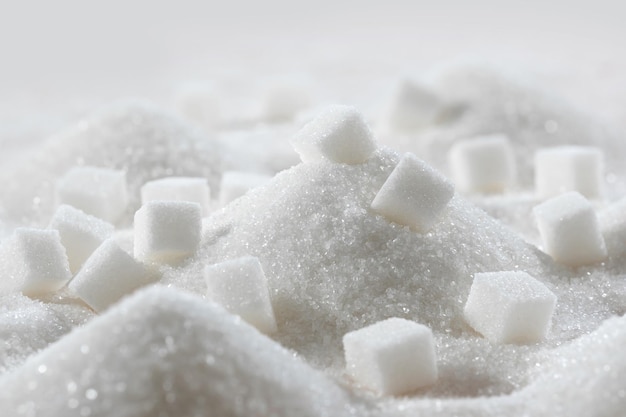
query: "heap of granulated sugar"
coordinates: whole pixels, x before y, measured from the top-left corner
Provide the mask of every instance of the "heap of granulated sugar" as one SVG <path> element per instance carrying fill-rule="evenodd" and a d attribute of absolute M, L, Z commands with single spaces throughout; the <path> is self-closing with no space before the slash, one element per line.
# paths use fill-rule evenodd
<path fill-rule="evenodd" d="M 446 158 L 452 146 L 459 141 L 495 134 L 504 134 L 510 139 L 514 149 L 518 172 L 517 179 L 522 189 L 533 187 L 533 163 L 535 150 L 545 147 L 563 145 L 579 145 L 596 146 L 603 149 L 607 159 L 607 173 L 623 175 L 625 171 L 621 162 L 625 152 L 620 143 L 618 134 L 593 117 L 557 96 L 548 93 L 528 80 L 479 65 L 458 65 L 448 67 L 433 74 L 430 90 L 439 98 L 442 116 L 427 125 L 408 133 L 389 135 L 387 143 L 400 149 L 414 152 L 445 172 L 450 173 Z"/>
<path fill-rule="evenodd" d="M 92 312 L 83 306 L 74 304 L 62 298 L 48 299 L 44 302 L 40 300 L 34 300 L 20 294 L 14 293 L 6 295 L 0 295 L 0 345 L 0 375 L 22 364 L 29 356 L 59 339 L 75 327 L 81 325 L 93 316 Z"/>
<path fill-rule="evenodd" d="M 430 326 L 438 334 L 466 335 L 470 330 L 463 320 L 462 309 L 468 295 L 473 273 L 514 269 L 527 271 L 543 281 L 551 281 L 553 273 L 564 273 L 552 261 L 481 211 L 457 196 L 449 204 L 428 233 L 420 233 L 390 221 L 369 208 L 375 196 L 399 160 L 399 154 L 382 148 L 363 164 L 351 165 L 326 162 L 303 164 L 279 174 L 268 184 L 235 201 L 206 221 L 203 244 L 193 261 L 183 269 L 166 271 L 164 281 L 201 293 L 207 290 L 200 279 L 202 266 L 242 256 L 255 256 L 259 258 L 266 275 L 278 323 L 278 340 L 302 354 L 317 366 L 341 367 L 341 339 L 344 333 L 392 316 L 409 318 Z"/>
<path fill-rule="evenodd" d="M 55 208 L 55 181 L 76 165 L 86 165 L 125 171 L 130 200 L 126 213 L 117 223 L 124 225 L 131 224 L 133 215 L 140 204 L 139 188 L 149 180 L 171 176 L 201 176 L 207 178 L 211 189 L 217 193 L 221 169 L 220 162 L 221 158 L 217 145 L 197 131 L 151 104 L 137 101 L 119 103 L 103 109 L 69 129 L 49 138 L 42 147 L 23 161 L 19 168 L 6 172 L 0 171 L 0 192 L 4 198 L 0 204 L 5 221 L 15 224 L 31 224 L 42 226 L 46 224 Z"/>
<path fill-rule="evenodd" d="M 364 404 L 353 400 L 350 394 L 326 376 L 310 368 L 300 360 L 244 322 L 208 300 L 164 287 L 152 287 L 136 294 L 30 359 L 16 371 L 0 378 L 0 402 L 5 410 L 16 410 L 15 416 L 51 416 L 76 415 L 96 417 L 101 416 L 192 416 L 203 415 L 226 416 L 334 416 L 365 415 Z"/>

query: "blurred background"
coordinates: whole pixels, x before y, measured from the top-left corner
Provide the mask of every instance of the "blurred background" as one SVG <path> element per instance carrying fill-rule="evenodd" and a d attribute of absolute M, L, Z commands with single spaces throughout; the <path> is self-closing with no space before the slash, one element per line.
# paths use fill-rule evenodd
<path fill-rule="evenodd" d="M 514 2 L 445 0 L 433 1 L 388 0 L 384 2 L 345 0 L 302 2 L 281 0 L 220 2 L 192 0 L 172 1 L 16 1 L 0 0 L 0 124 L 4 132 L 36 126 L 39 131 L 52 131 L 101 104 L 121 97 L 136 96 L 167 103 L 179 88 L 187 82 L 214 80 L 232 83 L 254 95 L 255 81 L 280 77 L 306 77 L 318 85 L 324 97 L 358 104 L 375 97 L 385 81 L 408 75 L 418 76 L 450 62 L 475 59 L 521 71 L 595 112 L 601 109 L 612 122 L 626 119 L 626 79 L 626 61 L 624 51 L 626 3 L 617 0 L 575 1 L 518 1 Z"/>

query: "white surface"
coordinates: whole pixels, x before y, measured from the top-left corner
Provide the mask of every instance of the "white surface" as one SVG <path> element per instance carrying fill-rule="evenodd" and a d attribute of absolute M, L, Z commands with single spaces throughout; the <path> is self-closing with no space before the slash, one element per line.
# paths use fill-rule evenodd
<path fill-rule="evenodd" d="M 377 147 L 372 134 L 363 117 L 355 107 L 334 105 L 326 109 L 313 120 L 304 126 L 293 138 L 291 143 L 300 156 L 303 162 L 316 162 L 323 158 L 337 163 L 356 164 L 362 163 L 369 158 Z"/>
<path fill-rule="evenodd" d="M 111 223 L 116 223 L 126 209 L 128 202 L 128 193 L 125 174 L 123 171 L 91 166 L 73 167 L 58 181 L 56 189 L 58 204 L 68 204 L 88 214 L 93 215 Z"/>
<path fill-rule="evenodd" d="M 573 146 L 561 146 L 537 150 L 535 157 L 535 186 L 538 197 L 546 199 L 570 191 L 576 191 L 589 199 L 599 199 L 603 198 L 604 178 L 604 157 L 602 149 L 595 147 Z"/>
<path fill-rule="evenodd" d="M 534 207 L 533 211 L 543 244 L 543 249 L 556 261 L 573 267 L 600 262 L 607 257 L 607 249 L 600 228 L 597 216 L 590 202 L 578 192 L 572 191 L 552 198 Z"/>
<path fill-rule="evenodd" d="M 358 383 L 381 394 L 392 395 L 398 395 L 410 393 L 418 389 L 435 383 L 438 375 L 433 335 L 428 327 L 408 320 L 397 318 L 391 318 L 348 333 L 343 338 L 347 373 Z"/>
<path fill-rule="evenodd" d="M 70 289 L 96 312 L 102 312 L 117 301 L 141 287 L 155 282 L 159 279 L 157 275 L 135 260 L 127 253 L 121 249 L 114 239 L 108 239 L 95 251 L 69 285 Z"/>
<path fill-rule="evenodd" d="M 21 289 L 23 294 L 30 296 L 35 296 L 59 290 L 68 282 L 71 277 L 67 256 L 58 231 L 26 228 L 20 228 L 15 231 L 13 238 L 14 251 L 12 256 L 9 260 L 15 267 L 17 280 L 21 281 Z"/>
<path fill-rule="evenodd" d="M 516 163 L 513 149 L 509 139 L 504 135 L 492 135 L 459 141 L 449 150 L 449 160 L 453 180 L 456 186 L 460 191 L 468 193 L 501 193 L 516 185 Z"/>
<path fill-rule="evenodd" d="M 464 309 L 465 320 L 477 331 L 494 343 L 539 343 L 548 335 L 557 301 L 556 296 L 542 283 L 525 272 L 521 271 L 501 271 L 501 272 L 476 273 Z"/>
<path fill-rule="evenodd" d="M 239 316 L 265 334 L 271 334 L 278 331 L 265 276 L 262 266 L 258 259 L 254 257 L 243 257 L 207 266 L 204 270 L 204 276 L 207 286 L 207 296 L 212 300 L 221 305 L 228 311 Z"/>
<path fill-rule="evenodd" d="M 371 208 L 391 221 L 408 226 L 417 231 L 422 232 L 428 231 L 441 216 L 442 212 L 454 194 L 454 187 L 445 177 L 425 162 L 419 159 L 415 155 L 407 153 L 403 157 L 377 193 L 371 204 Z"/>
<path fill-rule="evenodd" d="M 58 207 L 53 216 L 48 227 L 50 229 L 58 230 L 61 240 L 66 252 L 69 263 L 70 270 L 74 275 L 98 246 L 113 234 L 114 230 L 114 226 L 107 222 L 99 218 L 87 214 L 80 210 L 68 205 L 63 204 Z"/>
<path fill-rule="evenodd" d="M 207 179 L 199 177 L 167 177 L 147 182 L 141 187 L 141 196 L 142 204 L 156 200 L 166 200 L 194 202 L 200 204 L 203 217 L 208 216 L 210 205 L 210 190 L 208 184 Z"/>
<path fill-rule="evenodd" d="M 148 262 L 177 263 L 194 254 L 197 249 L 201 239 L 202 220 L 201 207 L 198 203 L 183 201 L 149 201 L 136 212 L 134 219 L 134 256 L 141 261 Z"/>

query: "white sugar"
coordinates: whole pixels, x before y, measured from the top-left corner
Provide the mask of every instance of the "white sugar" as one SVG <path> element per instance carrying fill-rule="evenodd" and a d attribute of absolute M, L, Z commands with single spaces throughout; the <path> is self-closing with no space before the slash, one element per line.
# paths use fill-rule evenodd
<path fill-rule="evenodd" d="M 198 297 L 167 288 L 153 288 L 139 293 L 30 359 L 13 373 L 0 379 L 0 404 L 17 411 L 25 403 L 38 415 L 69 415 L 88 409 L 90 415 L 137 415 L 162 412 L 171 415 L 203 415 L 209 410 L 216 415 L 250 416 L 275 414 L 282 415 L 316 416 L 323 415 L 346 416 L 365 413 L 363 405 L 352 404 L 348 393 L 328 377 L 310 368 L 299 359 L 220 307 Z M 244 396 L 233 395 L 243 389 L 247 390 Z"/>

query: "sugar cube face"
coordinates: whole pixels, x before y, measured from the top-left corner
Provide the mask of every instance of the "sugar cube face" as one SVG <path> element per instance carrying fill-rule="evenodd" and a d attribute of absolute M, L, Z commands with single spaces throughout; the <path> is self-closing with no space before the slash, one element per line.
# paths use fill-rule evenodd
<path fill-rule="evenodd" d="M 210 202 L 210 189 L 206 178 L 196 177 L 168 177 L 146 182 L 141 189 L 141 194 L 142 204 L 152 201 L 160 200 L 167 201 L 185 201 L 194 202 L 200 204 L 203 216 L 208 215 Z"/>
<path fill-rule="evenodd" d="M 49 229 L 53 229 L 58 230 L 63 245 L 66 251 L 70 269 L 73 274 L 77 272 L 87 259 L 99 245 L 112 235 L 114 231 L 114 226 L 107 222 L 97 217 L 89 215 L 80 210 L 68 205 L 61 205 L 57 209 L 49 225 Z"/>
<path fill-rule="evenodd" d="M 256 257 L 244 257 L 208 266 L 203 270 L 208 289 L 208 297 L 220 304 L 228 311 L 239 316 L 262 332 L 268 334 L 276 332 L 277 326 L 269 294 L 266 277 L 259 261 Z"/>
<path fill-rule="evenodd" d="M 623 244 L 626 242 L 626 196 L 605 208 L 598 217 L 602 234 L 604 238 L 607 250 L 609 256 L 620 256 L 626 253 L 626 245 Z"/>
<path fill-rule="evenodd" d="M 471 193 L 500 193 L 515 185 L 516 167 L 513 149 L 508 138 L 503 135 L 494 135 L 464 140 L 457 143 L 452 147 L 449 153 L 449 162 L 455 185 L 464 192 Z"/>
<path fill-rule="evenodd" d="M 603 261 L 607 256 L 606 246 L 602 235 L 597 217 L 589 201 L 577 192 L 569 192 L 548 200 L 536 206 L 533 211 L 542 240 L 544 250 L 556 261 L 563 264 L 575 267 Z"/>
<path fill-rule="evenodd" d="M 25 296 L 36 296 L 56 291 L 63 287 L 71 278 L 67 257 L 58 231 L 27 228 L 17 228 L 14 234 L 15 252 L 14 260 L 17 266 L 17 275 L 22 281 L 22 291 Z"/>
<path fill-rule="evenodd" d="M 592 199 L 601 198 L 602 194 L 603 172 L 603 154 L 601 149 L 595 147 L 575 146 L 560 146 L 538 150 L 535 155 L 535 185 L 537 195 L 541 198 L 549 198 L 568 191 L 576 191 L 588 198 Z"/>
<path fill-rule="evenodd" d="M 303 162 L 315 162 L 324 159 L 339 163 L 358 164 L 366 161 L 377 148 L 371 132 L 361 114 L 354 107 L 346 106 L 331 106 L 302 128 L 292 139 L 292 145 L 301 158 Z"/>
<path fill-rule="evenodd" d="M 373 200 L 371 208 L 391 221 L 411 227 L 415 231 L 424 232 L 429 230 L 437 220 L 443 210 L 454 195 L 454 187 L 446 178 L 423 161 L 419 159 L 413 154 L 407 153 L 402 158 Z"/>
<path fill-rule="evenodd" d="M 476 273 L 474 278 L 464 310 L 465 319 L 470 326 L 494 343 L 535 343 L 544 339 L 549 331 L 552 317 L 557 301 L 556 296 L 542 283 L 523 271 L 504 271 L 502 272 Z"/>
<path fill-rule="evenodd" d="M 200 204 L 182 201 L 150 201 L 144 205 L 134 214 L 134 254 L 137 259 L 147 262 L 157 262 L 172 263 L 180 261 L 196 252 L 201 239 L 202 217 Z"/>
<path fill-rule="evenodd" d="M 223 173 L 220 186 L 220 204 L 224 206 L 236 199 L 246 194 L 250 190 L 266 184 L 270 181 L 272 177 L 262 174 L 248 172 L 234 171 L 227 171 Z"/>
<path fill-rule="evenodd" d="M 388 112 L 388 123 L 390 128 L 397 132 L 406 133 L 410 133 L 425 127 L 433 123 L 441 107 L 440 99 L 426 87 L 418 84 L 412 81 L 404 80 L 398 87 Z"/>
<path fill-rule="evenodd" d="M 99 246 L 69 285 L 70 289 L 96 312 L 100 312 L 116 302 L 126 295 L 131 293 L 139 288 L 158 281 L 158 275 L 148 269 L 119 247 L 112 237 Z"/>
<path fill-rule="evenodd" d="M 347 373 L 358 383 L 381 394 L 398 395 L 409 393 L 419 388 L 434 384 L 438 377 L 437 363 L 432 331 L 427 327 L 411 321 L 399 318 L 391 318 L 364 328 L 344 334 L 343 341 Z"/>
<path fill-rule="evenodd" d="M 73 206 L 87 213 L 112 223 L 116 222 L 124 212 L 128 204 L 128 194 L 125 174 L 123 171 L 85 166 L 72 168 L 58 181 L 56 189 L 59 203 Z"/>

